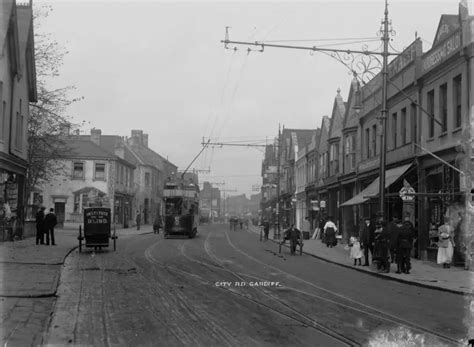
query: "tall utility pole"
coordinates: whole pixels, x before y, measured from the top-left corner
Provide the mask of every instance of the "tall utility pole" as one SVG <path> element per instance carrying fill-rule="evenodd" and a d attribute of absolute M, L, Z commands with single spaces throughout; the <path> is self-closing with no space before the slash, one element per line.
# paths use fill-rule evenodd
<path fill-rule="evenodd" d="M 390 24 L 388 17 L 388 5 L 387 0 L 385 0 L 385 7 L 384 18 L 382 22 L 381 34 L 381 38 L 383 42 L 383 51 L 356 50 L 320 48 L 315 46 L 310 47 L 289 45 L 271 44 L 255 41 L 256 42 L 233 41 L 229 40 L 228 26 L 226 29 L 226 34 L 225 39 L 221 41 L 227 49 L 233 49 L 227 46 L 230 44 L 253 46 L 260 47 L 260 52 L 263 52 L 265 47 L 283 48 L 303 50 L 309 50 L 315 52 L 321 52 L 326 54 L 337 60 L 349 68 L 354 75 L 362 80 L 364 76 L 360 76 L 356 69 L 361 65 L 357 61 L 356 57 L 373 56 L 382 56 L 382 105 L 380 117 L 380 160 L 379 175 L 380 173 L 379 189 L 380 205 L 379 218 L 384 218 L 385 198 L 385 175 L 386 153 L 386 130 L 387 106 L 388 92 L 387 94 L 388 71 L 388 57 L 400 55 L 397 53 L 393 53 L 388 51 L 389 36 L 393 31 L 389 28 Z M 365 66 L 361 74 L 373 75 L 373 67 Z M 279 195 L 280 189 L 278 180 L 277 196 L 278 194 L 278 203 L 277 213 L 279 222 L 279 214 L 280 210 L 279 205 Z M 280 232 L 280 226 L 278 222 L 278 235 Z M 280 162 L 277 168 L 280 169 Z M 280 161 L 280 152 L 278 159 Z M 347 59 L 350 55 L 352 58 Z M 249 47 L 248 52 L 251 51 Z"/>
<path fill-rule="evenodd" d="M 382 66 L 382 107 L 380 117 L 381 132 L 380 141 L 380 164 L 379 195 L 380 199 L 379 210 L 379 219 L 384 219 L 385 203 L 385 176 L 387 131 L 387 99 L 388 63 L 389 26 L 387 0 L 385 2 L 385 8 L 382 33 L 383 49 L 382 55 L 383 59 Z"/>
<path fill-rule="evenodd" d="M 276 213 L 276 234 L 274 235 L 274 239 L 280 239 L 281 232 L 280 207 L 280 187 L 281 167 L 280 169 L 281 163 L 281 132 L 280 125 L 279 123 L 278 135 L 277 156 L 277 192 Z"/>

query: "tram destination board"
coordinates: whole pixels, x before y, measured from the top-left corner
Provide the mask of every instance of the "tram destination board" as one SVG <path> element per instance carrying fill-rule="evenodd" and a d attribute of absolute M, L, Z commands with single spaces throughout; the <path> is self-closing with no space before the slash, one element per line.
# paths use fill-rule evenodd
<path fill-rule="evenodd" d="M 100 245 L 104 246 L 108 245 L 108 240 L 110 236 L 111 214 L 110 208 L 88 208 L 84 210 L 84 234 L 86 241 L 86 246 L 93 246 Z"/>

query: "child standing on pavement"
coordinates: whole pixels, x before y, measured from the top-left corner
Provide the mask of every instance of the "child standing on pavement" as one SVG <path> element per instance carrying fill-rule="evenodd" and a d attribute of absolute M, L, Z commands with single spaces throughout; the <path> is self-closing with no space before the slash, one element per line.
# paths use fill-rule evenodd
<path fill-rule="evenodd" d="M 350 258 L 355 260 L 353 265 L 356 266 L 358 261 L 358 265 L 361 266 L 361 259 L 363 255 L 362 252 L 360 242 L 358 238 L 354 236 L 350 237 L 349 245 L 350 249 Z"/>

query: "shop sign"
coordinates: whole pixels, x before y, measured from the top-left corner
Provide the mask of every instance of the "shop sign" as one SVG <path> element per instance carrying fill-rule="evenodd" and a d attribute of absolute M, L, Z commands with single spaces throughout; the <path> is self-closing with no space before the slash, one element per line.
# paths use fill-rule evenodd
<path fill-rule="evenodd" d="M 414 61 L 417 55 L 417 48 L 418 46 L 421 53 L 421 41 L 417 40 L 413 43 L 388 65 L 388 72 L 390 77 L 396 74 L 402 70 L 407 66 Z"/>
<path fill-rule="evenodd" d="M 404 201 L 413 201 L 415 197 L 414 195 L 411 195 L 416 193 L 415 189 L 412 187 L 406 179 L 404 179 L 403 182 L 403 186 L 399 192 L 399 194 L 400 198 Z"/>
<path fill-rule="evenodd" d="M 423 59 L 422 63 L 423 73 L 427 72 L 448 59 L 456 52 L 460 50 L 461 46 L 461 35 L 460 31 L 458 31 L 443 42 L 437 47 L 431 50 Z"/>
<path fill-rule="evenodd" d="M 409 194 L 414 194 L 416 193 L 413 187 L 402 187 L 399 193 L 400 198 L 404 201 L 410 201 L 414 200 L 415 196 Z"/>

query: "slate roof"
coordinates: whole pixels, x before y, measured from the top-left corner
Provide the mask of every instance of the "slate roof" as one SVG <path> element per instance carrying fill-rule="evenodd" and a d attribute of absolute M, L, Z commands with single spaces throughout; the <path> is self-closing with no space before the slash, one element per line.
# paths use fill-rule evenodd
<path fill-rule="evenodd" d="M 123 160 L 115 154 L 115 146 L 116 142 L 121 140 L 120 136 L 110 135 L 101 135 L 101 146 L 98 145 L 90 139 L 90 135 L 71 135 L 66 138 L 66 144 L 70 149 L 70 153 L 66 156 L 72 158 L 95 159 L 102 159 L 104 160 L 109 159 L 121 161 L 130 166 L 135 166 L 138 162 L 129 151 L 125 147 L 124 153 L 125 155 Z"/>
<path fill-rule="evenodd" d="M 125 141 L 119 136 L 117 135 L 101 135 L 100 142 L 100 147 L 104 149 L 115 156 L 115 149 L 118 143 Z M 136 158 L 130 150 L 124 145 L 124 160 L 135 165 L 139 164 Z"/>
<path fill-rule="evenodd" d="M 133 145 L 130 147 L 135 154 L 139 157 L 143 165 L 146 165 L 155 167 L 163 171 L 165 171 L 165 167 L 164 163 L 165 159 L 160 155 L 154 151 L 147 147 L 139 145 Z"/>
<path fill-rule="evenodd" d="M 342 136 L 342 127 L 343 119 L 345 112 L 345 104 L 340 94 L 340 90 L 339 88 L 333 104 L 333 108 L 331 118 L 331 124 L 329 129 L 328 139 L 338 138 Z"/>
<path fill-rule="evenodd" d="M 325 151 L 327 148 L 328 133 L 330 124 L 330 120 L 329 116 L 323 116 L 322 123 L 321 121 L 321 126 L 318 149 L 320 153 Z"/>
<path fill-rule="evenodd" d="M 351 85 L 345 112 L 343 123 L 343 129 L 354 127 L 357 127 L 359 122 L 359 115 L 354 108 L 356 100 L 356 93 L 358 88 L 360 91 L 360 84 L 356 78 L 354 78 L 351 83 Z"/>
<path fill-rule="evenodd" d="M 298 148 L 301 149 L 305 146 L 310 143 L 312 138 L 314 129 L 296 129 L 284 128 L 282 134 L 282 138 L 285 139 L 289 139 L 293 136 L 292 135 L 293 132 L 296 136 L 298 144 Z"/>
<path fill-rule="evenodd" d="M 114 159 L 116 155 L 113 155 L 93 142 L 81 136 L 71 136 L 66 139 L 66 144 L 70 150 L 68 157 L 75 158 L 80 158 L 103 159 Z"/>

